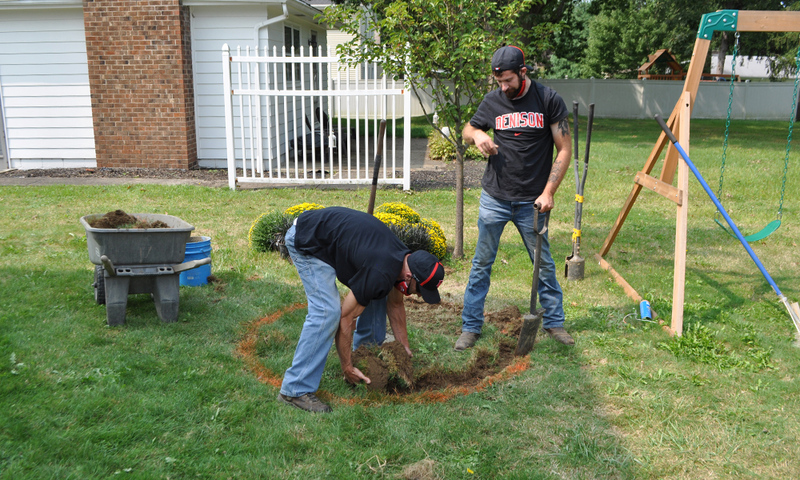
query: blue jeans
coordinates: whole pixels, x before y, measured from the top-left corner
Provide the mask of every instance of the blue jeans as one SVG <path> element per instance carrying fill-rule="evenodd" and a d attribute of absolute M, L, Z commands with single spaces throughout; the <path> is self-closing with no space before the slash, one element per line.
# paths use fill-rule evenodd
<path fill-rule="evenodd" d="M 361 344 L 368 345 L 372 344 L 381 346 L 384 341 L 386 336 L 387 308 L 387 297 L 383 297 L 385 298 L 372 300 L 365 308 L 357 320 L 353 341 L 353 350 L 356 350 Z"/>
<path fill-rule="evenodd" d="M 297 270 L 304 287 L 308 303 L 308 313 L 305 320 L 291 366 L 285 373 L 280 392 L 287 396 L 296 397 L 317 391 L 319 386 L 328 354 L 331 349 L 341 319 L 341 307 L 339 294 L 336 284 L 336 274 L 334 268 L 315 257 L 299 253 L 295 248 L 295 225 L 286 232 L 285 243 L 291 258 Z"/>
<path fill-rule="evenodd" d="M 536 236 L 533 226 L 534 209 L 533 202 L 509 202 L 496 199 L 482 191 L 480 199 L 479 216 L 478 220 L 479 234 L 468 282 L 464 297 L 464 305 L 462 313 L 462 331 L 467 332 L 480 333 L 484 320 L 484 303 L 489 290 L 491 270 L 497 254 L 501 235 L 507 222 L 512 221 L 517 228 L 533 263 L 536 243 Z M 543 324 L 545 328 L 562 327 L 564 323 L 563 294 L 557 280 L 555 266 L 549 248 L 549 241 L 547 231 L 543 236 L 542 241 L 538 290 L 539 301 L 544 309 Z M 539 215 L 538 221 L 540 229 L 544 227 L 546 217 L 549 213 Z"/>

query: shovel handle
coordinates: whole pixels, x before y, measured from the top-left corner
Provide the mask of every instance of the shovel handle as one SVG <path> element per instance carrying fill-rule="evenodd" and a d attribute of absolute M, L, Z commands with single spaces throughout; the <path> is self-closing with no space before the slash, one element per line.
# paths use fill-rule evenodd
<path fill-rule="evenodd" d="M 381 120 L 378 137 L 377 152 L 375 157 L 372 182 L 368 206 L 367 213 L 373 215 L 379 173 L 382 159 L 383 144 L 386 127 L 386 120 Z"/>

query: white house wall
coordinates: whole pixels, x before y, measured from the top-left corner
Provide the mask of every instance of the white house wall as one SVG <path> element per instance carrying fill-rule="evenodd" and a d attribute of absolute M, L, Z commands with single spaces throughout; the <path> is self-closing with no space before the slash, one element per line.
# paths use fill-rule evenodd
<path fill-rule="evenodd" d="M 89 81 L 82 8 L 56 8 L 54 9 L 8 10 L 0 11 L 0 88 L 10 168 L 31 168 L 90 167 L 96 166 Z"/>
<path fill-rule="evenodd" d="M 255 26 L 273 18 L 279 17 L 283 12 L 279 5 L 252 5 L 233 8 L 213 6 L 191 6 L 191 29 L 196 118 L 198 159 L 201 168 L 224 168 L 227 164 L 224 109 L 224 95 L 222 83 L 222 46 L 226 43 L 234 54 L 237 47 L 241 47 L 243 52 L 246 47 L 255 48 Z M 306 15 L 301 17 L 291 11 L 289 18 L 272 24 L 262 29 L 259 41 L 263 55 L 263 47 L 280 49 L 284 43 L 284 25 L 300 30 L 302 44 L 307 51 L 311 30 L 316 31 L 319 44 L 326 48 L 325 28 L 313 22 L 313 18 Z"/>

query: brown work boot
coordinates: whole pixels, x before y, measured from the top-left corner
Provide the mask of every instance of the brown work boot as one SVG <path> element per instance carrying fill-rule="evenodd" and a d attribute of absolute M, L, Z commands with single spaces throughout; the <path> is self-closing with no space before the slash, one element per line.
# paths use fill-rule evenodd
<path fill-rule="evenodd" d="M 480 334 L 471 332 L 462 332 L 459 338 L 455 343 L 454 350 L 458 351 L 462 351 L 467 349 L 473 347 L 476 342 L 480 336 Z"/>
<path fill-rule="evenodd" d="M 550 337 L 559 342 L 565 345 L 574 345 L 575 341 L 567 331 L 562 327 L 556 327 L 552 328 L 545 328 L 543 329 Z"/>
<path fill-rule="evenodd" d="M 308 412 L 317 413 L 327 413 L 332 412 L 332 408 L 317 398 L 312 392 L 298 397 L 290 397 L 279 393 L 278 399 L 282 402 Z"/>

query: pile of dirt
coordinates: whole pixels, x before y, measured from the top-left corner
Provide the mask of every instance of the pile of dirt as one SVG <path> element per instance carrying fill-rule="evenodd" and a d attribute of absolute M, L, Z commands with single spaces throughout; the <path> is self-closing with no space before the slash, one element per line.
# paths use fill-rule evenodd
<path fill-rule="evenodd" d="M 92 228 L 113 229 L 128 229 L 133 228 L 137 229 L 156 228 L 170 228 L 165 222 L 158 220 L 151 222 L 144 220 L 128 214 L 122 210 L 117 210 L 106 213 L 101 217 L 88 223 Z"/>
<path fill-rule="evenodd" d="M 383 343 L 380 347 L 362 345 L 353 352 L 352 361 L 354 366 L 370 379 L 371 383 L 366 387 L 370 390 L 381 391 L 389 391 L 408 390 L 414 386 L 414 377 L 412 360 L 402 345 L 396 341 Z"/>

